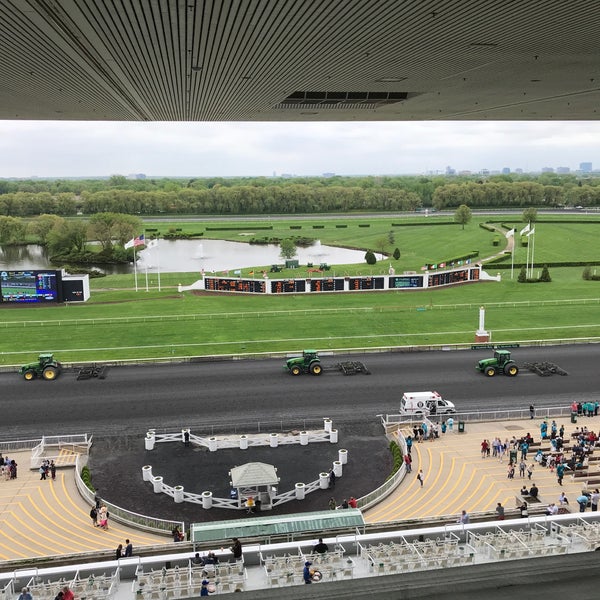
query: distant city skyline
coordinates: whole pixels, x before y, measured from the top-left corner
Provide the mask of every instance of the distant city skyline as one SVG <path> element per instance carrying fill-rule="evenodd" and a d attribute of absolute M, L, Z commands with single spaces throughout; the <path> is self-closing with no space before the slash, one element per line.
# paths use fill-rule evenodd
<path fill-rule="evenodd" d="M 600 122 L 417 122 L 221 123 L 185 123 L 33 121 L 0 121 L 0 178 L 105 177 L 114 175 L 144 174 L 148 177 L 276 176 L 369 175 L 400 175 L 445 174 L 448 166 L 457 173 L 468 172 L 474 174 L 511 172 L 538 173 L 548 168 L 558 172 L 590 172 L 594 164 L 600 166 Z"/>

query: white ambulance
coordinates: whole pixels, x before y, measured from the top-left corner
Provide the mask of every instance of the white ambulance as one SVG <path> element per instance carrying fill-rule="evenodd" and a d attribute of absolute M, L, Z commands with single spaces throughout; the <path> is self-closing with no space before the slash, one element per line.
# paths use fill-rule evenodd
<path fill-rule="evenodd" d="M 408 415 L 422 415 L 451 414 L 456 412 L 455 405 L 451 402 L 443 399 L 439 393 L 435 391 L 426 391 L 422 392 L 405 392 L 402 397 L 400 407 L 400 413 Z"/>

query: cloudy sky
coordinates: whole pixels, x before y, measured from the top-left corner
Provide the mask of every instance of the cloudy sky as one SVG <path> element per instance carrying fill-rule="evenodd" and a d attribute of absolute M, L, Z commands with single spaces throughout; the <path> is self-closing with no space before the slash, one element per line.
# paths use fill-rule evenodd
<path fill-rule="evenodd" d="M 411 174 L 445 170 L 446 166 L 475 172 L 505 168 L 538 171 L 543 167 L 568 167 L 575 171 L 581 162 L 592 162 L 594 168 L 600 168 L 600 122 L 441 122 L 327 123 L 153 123 L 0 121 L 0 177 L 91 176 L 142 173 L 152 176 L 270 176 L 274 174 L 319 175 L 325 172 L 340 174 Z"/>

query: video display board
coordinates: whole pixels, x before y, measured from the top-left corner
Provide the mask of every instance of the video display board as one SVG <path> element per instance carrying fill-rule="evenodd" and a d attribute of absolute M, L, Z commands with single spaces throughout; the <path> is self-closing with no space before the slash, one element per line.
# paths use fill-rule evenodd
<path fill-rule="evenodd" d="M 442 285 L 452 284 L 465 282 L 469 280 L 469 269 L 460 270 L 433 274 L 429 276 L 429 287 L 434 287 Z"/>
<path fill-rule="evenodd" d="M 254 280 L 227 278 L 219 278 L 205 277 L 205 289 L 212 291 L 225 291 L 251 293 L 265 293 L 266 289 L 265 282 L 262 280 Z"/>
<path fill-rule="evenodd" d="M 359 277 L 355 278 L 353 277 L 349 279 L 349 290 L 363 290 L 380 289 L 384 289 L 384 277 Z"/>
<path fill-rule="evenodd" d="M 305 292 L 306 288 L 306 283 L 304 279 L 293 279 L 289 280 L 276 280 L 271 282 L 271 292 L 275 294 L 284 293 Z"/>
<path fill-rule="evenodd" d="M 423 277 L 416 275 L 410 275 L 408 276 L 393 276 L 389 278 L 389 289 L 412 288 L 416 288 L 423 287 Z"/>
<path fill-rule="evenodd" d="M 344 279 L 338 278 L 325 278 L 323 279 L 314 279 L 310 281 L 311 291 L 315 292 L 338 291 L 344 291 Z"/>
<path fill-rule="evenodd" d="M 62 301 L 62 292 L 61 271 L 42 270 L 12 271 L 7 270 L 5 271 L 0 271 L 0 293 L 3 303 L 35 303 L 58 302 Z"/>

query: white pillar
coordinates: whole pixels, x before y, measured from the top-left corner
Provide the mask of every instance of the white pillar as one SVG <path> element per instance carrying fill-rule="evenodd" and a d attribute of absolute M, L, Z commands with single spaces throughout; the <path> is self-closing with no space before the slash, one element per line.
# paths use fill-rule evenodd
<path fill-rule="evenodd" d="M 309 435 L 307 431 L 301 431 L 300 434 L 300 444 L 304 446 L 309 444 Z"/>
<path fill-rule="evenodd" d="M 336 429 L 332 429 L 330 432 L 330 443 L 337 443 L 338 441 L 338 430 Z"/>
<path fill-rule="evenodd" d="M 212 506 L 212 492 L 208 491 L 204 491 L 201 495 L 202 499 L 202 507 L 205 509 L 210 509 Z"/>
<path fill-rule="evenodd" d="M 295 486 L 295 495 L 297 500 L 303 500 L 305 497 L 305 484 L 303 483 L 296 483 Z"/>
<path fill-rule="evenodd" d="M 152 466 L 150 465 L 146 465 L 142 467 L 142 471 L 143 481 L 152 481 L 153 477 L 152 472 Z"/>
<path fill-rule="evenodd" d="M 329 474 L 325 472 L 321 472 L 319 475 L 319 485 L 320 489 L 327 489 L 329 486 Z"/>
<path fill-rule="evenodd" d="M 184 502 L 184 487 L 182 486 L 175 486 L 174 489 L 174 502 L 176 503 L 180 503 Z"/>
<path fill-rule="evenodd" d="M 247 435 L 241 435 L 239 441 L 239 445 L 240 449 L 244 450 L 248 448 L 248 439 Z"/>
<path fill-rule="evenodd" d="M 330 418 L 324 418 L 324 430 L 327 432 L 331 432 L 332 428 L 332 422 Z"/>
<path fill-rule="evenodd" d="M 342 464 L 340 461 L 333 461 L 333 471 L 336 477 L 341 477 L 343 469 Z"/>
<path fill-rule="evenodd" d="M 156 476 L 152 478 L 154 493 L 160 493 L 162 492 L 163 484 L 163 477 L 161 476 Z"/>
<path fill-rule="evenodd" d="M 146 435 L 145 442 L 145 449 L 148 450 L 153 450 L 155 445 L 155 434 L 154 430 L 149 430 Z"/>
<path fill-rule="evenodd" d="M 217 451 L 218 447 L 218 442 L 216 437 L 210 437 L 208 441 L 209 443 L 209 451 L 212 452 Z"/>
<path fill-rule="evenodd" d="M 278 434 L 276 433 L 271 433 L 269 436 L 270 443 L 270 447 L 275 448 L 278 446 Z"/>
<path fill-rule="evenodd" d="M 346 449 L 339 449 L 338 453 L 339 461 L 342 465 L 347 464 L 348 456 L 348 450 Z"/>
<path fill-rule="evenodd" d="M 184 442 L 185 442 L 185 435 L 186 431 L 189 435 L 190 431 L 190 428 L 185 428 L 181 430 L 181 441 Z"/>

